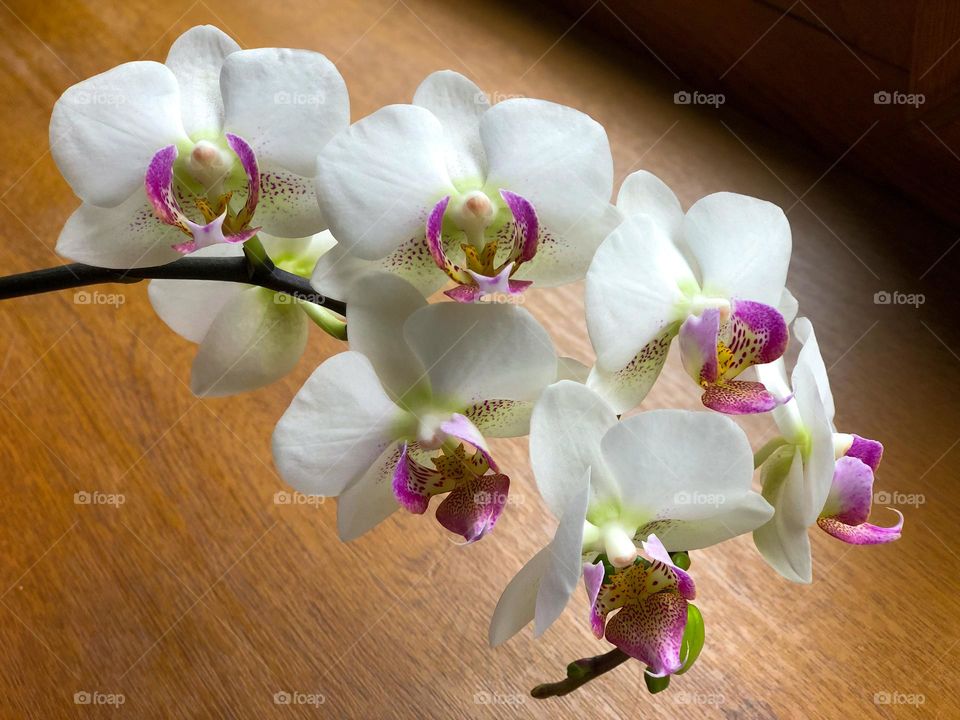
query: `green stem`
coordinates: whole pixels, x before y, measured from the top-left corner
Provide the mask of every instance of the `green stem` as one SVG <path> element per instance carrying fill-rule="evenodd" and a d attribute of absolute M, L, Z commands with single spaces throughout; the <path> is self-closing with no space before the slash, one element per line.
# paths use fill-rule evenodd
<path fill-rule="evenodd" d="M 787 444 L 786 438 L 778 437 L 769 441 L 754 454 L 754 467 L 757 468 L 761 465 L 779 448 Z"/>
<path fill-rule="evenodd" d="M 567 667 L 567 678 L 557 682 L 541 684 L 535 687 L 531 692 L 532 698 L 541 699 L 566 695 L 630 659 L 630 656 L 619 649 L 616 648 L 602 655 L 580 659 L 570 663 Z"/>
<path fill-rule="evenodd" d="M 305 301 L 300 303 L 300 307 L 307 316 L 319 327 L 328 334 L 337 339 L 347 341 L 347 323 L 325 308 L 314 303 Z"/>

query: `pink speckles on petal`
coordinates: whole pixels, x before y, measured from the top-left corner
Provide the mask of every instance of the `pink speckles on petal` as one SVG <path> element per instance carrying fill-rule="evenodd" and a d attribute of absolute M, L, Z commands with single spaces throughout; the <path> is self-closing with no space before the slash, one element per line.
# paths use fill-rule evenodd
<path fill-rule="evenodd" d="M 650 534 L 646 541 L 641 541 L 644 552 L 649 558 L 662 564 L 675 576 L 678 590 L 684 599 L 693 600 L 696 596 L 695 584 L 691 576 L 683 570 L 675 565 L 668 551 L 655 534 Z"/>
<path fill-rule="evenodd" d="M 521 196 L 508 190 L 501 189 L 499 193 L 514 217 L 516 234 L 515 245 L 518 254 L 517 262 L 522 263 L 530 260 L 536 255 L 539 236 L 539 220 L 533 205 L 527 200 Z"/>
<path fill-rule="evenodd" d="M 880 442 L 853 434 L 853 442 L 845 454 L 848 457 L 853 457 L 857 458 L 867 465 L 875 472 L 876 472 L 882 459 L 883 451 L 883 446 Z"/>
<path fill-rule="evenodd" d="M 708 308 L 699 316 L 689 316 L 679 328 L 679 343 L 683 365 L 688 374 L 699 384 L 707 384 L 715 382 L 718 377 L 718 353 L 717 349 L 720 332 L 720 311 L 715 308 Z"/>
<path fill-rule="evenodd" d="M 410 455 L 408 443 L 402 443 L 401 452 L 393 472 L 392 487 L 394 496 L 402 507 L 415 514 L 423 514 L 429 506 L 430 498 L 434 495 L 449 491 L 453 485 L 439 473 L 416 462 Z"/>
<path fill-rule="evenodd" d="M 243 139 L 236 135 L 226 133 L 227 143 L 239 159 L 244 170 L 247 180 L 247 193 L 241 219 L 241 225 L 246 225 L 252 218 L 260 197 L 261 180 L 258 162 L 252 149 Z"/>
<path fill-rule="evenodd" d="M 460 303 L 473 303 L 478 301 L 481 297 L 483 293 L 478 287 L 471 285 L 458 285 L 453 288 L 444 291 L 444 294 L 453 300 Z"/>
<path fill-rule="evenodd" d="M 788 331 L 783 316 L 773 307 L 752 301 L 734 300 L 732 306 L 730 319 L 721 337 L 729 352 L 729 357 L 721 369 L 721 377 L 731 379 L 735 377 L 748 367 L 759 364 L 767 364 L 781 357 L 786 348 L 788 340 Z"/>
<path fill-rule="evenodd" d="M 443 247 L 442 234 L 442 223 L 445 212 L 450 200 L 449 195 L 442 198 L 435 206 L 428 217 L 426 225 L 426 237 L 428 246 L 435 263 L 440 269 L 445 270 L 449 262 L 446 255 Z"/>
<path fill-rule="evenodd" d="M 451 417 L 440 424 L 440 429 L 448 435 L 468 443 L 480 451 L 492 471 L 498 472 L 499 468 L 490 454 L 484 437 L 472 422 L 465 416 L 455 412 Z"/>
<path fill-rule="evenodd" d="M 656 676 L 665 676 L 681 669 L 680 649 L 687 618 L 687 603 L 678 593 L 661 592 L 646 597 L 640 602 L 624 606 L 607 624 L 605 636 L 607 640 L 629 655 L 647 664 L 649 674 Z"/>
<path fill-rule="evenodd" d="M 509 488 L 509 478 L 502 474 L 488 474 L 479 477 L 474 476 L 457 486 L 438 506 L 436 516 L 439 523 L 448 530 L 462 536 L 469 543 L 477 541 L 493 529 L 506 504 Z"/>
<path fill-rule="evenodd" d="M 760 413 L 770 411 L 780 403 L 761 383 L 750 381 L 729 380 L 722 383 L 710 385 L 706 388 L 702 396 L 702 402 L 704 406 L 722 413 L 737 415 Z"/>
<path fill-rule="evenodd" d="M 173 144 L 158 151 L 153 157 L 147 169 L 145 176 L 145 187 L 146 195 L 154 209 L 156 216 L 166 224 L 179 227 L 186 231 L 186 218 L 175 196 L 173 188 L 173 167 L 179 152 Z"/>
<path fill-rule="evenodd" d="M 393 472 L 392 482 L 393 494 L 401 506 L 412 513 L 421 514 L 425 512 L 429 504 L 429 497 L 420 486 L 412 481 L 410 469 L 407 461 L 408 453 L 408 443 L 402 443 L 401 452 Z"/>
<path fill-rule="evenodd" d="M 819 518 L 818 523 L 819 527 L 832 536 L 848 544 L 861 545 L 867 545 L 882 544 L 894 541 L 900 538 L 903 524 L 903 514 L 896 510 L 892 510 L 898 515 L 898 522 L 894 525 L 886 528 L 870 524 L 865 522 L 858 525 L 848 525 L 835 518 Z"/>

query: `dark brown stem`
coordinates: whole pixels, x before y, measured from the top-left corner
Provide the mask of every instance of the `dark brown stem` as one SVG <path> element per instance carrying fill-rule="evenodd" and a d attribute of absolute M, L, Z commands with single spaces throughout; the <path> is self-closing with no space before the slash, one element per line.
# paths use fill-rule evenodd
<path fill-rule="evenodd" d="M 166 279 L 211 280 L 249 284 L 288 294 L 298 299 L 311 302 L 343 315 L 347 309 L 343 302 L 322 296 L 314 290 L 307 279 L 275 267 L 272 263 L 258 264 L 251 263 L 244 257 L 218 258 L 191 258 L 187 257 L 162 266 L 130 269 L 110 269 L 76 263 L 0 277 L 0 300 L 103 283 L 135 283 L 145 279 Z"/>
<path fill-rule="evenodd" d="M 602 655 L 580 659 L 570 663 L 567 667 L 567 678 L 557 682 L 538 685 L 530 692 L 535 699 L 543 699 L 565 695 L 575 690 L 588 682 L 613 669 L 630 659 L 630 656 L 616 648 Z"/>

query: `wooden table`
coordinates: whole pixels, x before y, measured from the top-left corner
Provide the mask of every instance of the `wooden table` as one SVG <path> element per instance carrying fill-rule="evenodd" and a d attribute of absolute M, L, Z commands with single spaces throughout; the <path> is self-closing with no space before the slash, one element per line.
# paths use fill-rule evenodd
<path fill-rule="evenodd" d="M 608 127 L 619 180 L 635 168 L 648 168 L 670 182 L 686 205 L 710 191 L 731 190 L 771 199 L 787 208 L 796 244 L 789 283 L 816 327 L 833 379 L 842 429 L 881 439 L 888 449 L 876 489 L 895 493 L 906 518 L 904 539 L 888 547 L 850 548 L 814 530 L 815 583 L 801 588 L 783 581 L 764 565 L 747 536 L 693 556 L 709 642 L 696 668 L 660 696 L 648 697 L 636 662 L 565 698 L 539 703 L 526 695 L 533 685 L 561 677 L 566 662 L 607 649 L 589 633 L 582 592 L 548 635 L 535 642 L 529 630 L 495 652 L 485 647 L 487 620 L 505 583 L 551 534 L 555 523 L 537 497 L 521 440 L 496 443 L 513 478 L 512 503 L 490 539 L 459 548 L 433 520 L 398 513 L 375 532 L 347 546 L 335 538 L 333 501 L 317 506 L 277 506 L 273 494 L 286 488 L 271 465 L 271 428 L 311 369 L 342 346 L 316 332 L 296 373 L 271 388 L 237 398 L 199 401 L 185 386 L 194 350 L 153 316 L 143 285 L 100 288 L 121 295 L 122 305 L 82 305 L 68 292 L 0 303 L 0 456 L 4 485 L 0 526 L 0 717 L 499 717 L 762 718 L 959 717 L 957 597 L 960 434 L 957 234 L 898 196 L 846 173 L 836 157 L 815 156 L 733 112 L 673 104 L 677 81 L 652 58 L 624 53 L 545 11 L 526 14 L 507 3 L 421 0 L 273 3 L 172 0 L 168 3 L 3 0 L 0 9 L 0 150 L 0 259 L 5 273 L 57 264 L 53 248 L 61 224 L 77 204 L 47 152 L 47 125 L 52 104 L 68 85 L 129 59 L 163 59 L 171 40 L 193 24 L 216 23 L 246 47 L 285 46 L 320 49 L 338 64 L 350 89 L 355 119 L 387 103 L 407 102 L 424 75 L 447 66 L 468 74 L 495 97 L 522 94 L 579 106 Z M 527 306 L 549 326 L 561 351 L 589 361 L 579 285 L 530 294 Z M 699 400 L 674 359 L 647 405 L 697 408 Z M 923 292 L 920 308 L 874 304 L 874 292 Z M 77 705 L 77 692 L 123 694 L 121 709 Z M 123 494 L 119 507 L 75 504 L 75 492 Z M 773 431 L 768 417 L 746 422 L 757 446 Z M 276 705 L 277 692 L 310 694 L 317 705 Z M 879 523 L 893 517 L 878 507 Z"/>

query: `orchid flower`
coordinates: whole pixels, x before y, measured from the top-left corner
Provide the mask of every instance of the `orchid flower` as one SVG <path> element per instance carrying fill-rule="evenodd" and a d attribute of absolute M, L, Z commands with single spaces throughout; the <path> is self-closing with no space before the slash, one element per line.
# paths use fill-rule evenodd
<path fill-rule="evenodd" d="M 50 128 L 51 151 L 59 169 L 84 204 L 67 220 L 58 241 L 57 252 L 81 262 L 114 268 L 141 267 L 169 263 L 184 254 L 220 243 L 244 243 L 260 229 L 279 237 L 305 237 L 327 228 L 316 201 L 313 179 L 317 152 L 332 136 L 350 123 L 345 82 L 327 58 L 312 51 L 267 48 L 244 50 L 220 30 L 206 25 L 187 30 L 171 47 L 165 64 L 143 61 L 126 63 L 70 87 L 54 106 Z"/>
<path fill-rule="evenodd" d="M 606 639 L 628 655 L 648 665 L 647 673 L 654 677 L 662 677 L 681 671 L 687 658 L 682 657 L 681 648 L 688 615 L 688 602 L 696 597 L 695 585 L 690 575 L 674 563 L 669 553 L 656 535 L 652 534 L 640 543 L 649 560 L 640 559 L 626 568 L 614 568 L 608 573 L 603 563 L 586 563 L 583 568 L 584 581 L 591 607 L 591 624 L 595 637 Z M 607 622 L 608 614 L 618 610 L 611 620 Z"/>
<path fill-rule="evenodd" d="M 548 335 L 526 310 L 511 305 L 465 306 L 454 303 L 427 304 L 415 288 L 394 275 L 368 276 L 361 291 L 347 297 L 347 317 L 351 350 L 327 359 L 309 378 L 279 422 L 273 436 L 274 458 L 284 480 L 303 493 L 338 497 L 338 523 L 341 539 L 350 540 L 369 530 L 400 506 L 414 513 L 425 513 L 433 496 L 447 494 L 435 512 L 439 523 L 471 543 L 492 530 L 506 502 L 510 482 L 490 453 L 485 437 L 510 437 L 526 434 L 533 400 L 557 374 L 557 359 Z"/>
<path fill-rule="evenodd" d="M 388 105 L 351 126 L 322 149 L 316 179 L 320 206 L 340 244 L 317 268 L 312 282 L 321 293 L 343 296 L 347 276 L 369 271 L 371 265 L 405 276 L 427 296 L 451 280 L 457 285 L 446 294 L 459 302 L 471 302 L 495 293 L 520 294 L 532 283 L 543 286 L 564 284 L 581 278 L 597 246 L 618 220 L 609 200 L 612 192 L 612 160 L 606 133 L 600 124 L 578 110 L 541 100 L 512 98 L 491 106 L 482 90 L 460 74 L 445 70 L 428 76 L 416 91 L 412 105 Z"/>
<path fill-rule="evenodd" d="M 784 287 L 791 250 L 790 227 L 781 209 L 771 203 L 733 193 L 717 193 L 700 199 L 684 214 L 676 197 L 663 182 L 646 171 L 631 174 L 620 189 L 617 206 L 627 219 L 600 245 L 587 273 L 585 301 L 589 334 L 597 355 L 597 364 L 588 382 L 621 413 L 641 403 L 659 375 L 674 337 L 678 336 L 684 367 L 703 391 L 703 405 L 732 415 L 772 410 L 778 401 L 759 383 L 736 379 L 749 366 L 773 361 L 784 352 L 788 336 L 786 323 L 795 313 L 795 302 Z"/>
<path fill-rule="evenodd" d="M 879 442 L 850 434 L 837 433 L 834 424 L 835 406 L 826 370 L 811 323 L 804 317 L 794 322 L 794 334 L 803 345 L 792 374 L 792 391 L 788 383 L 783 361 L 757 367 L 757 374 L 769 389 L 790 400 L 774 411 L 773 417 L 782 435 L 759 453 L 764 497 L 775 507 L 775 514 L 768 523 L 754 532 L 755 543 L 767 562 L 783 576 L 792 581 L 810 583 L 812 578 L 811 552 L 807 528 L 815 523 L 831 536 L 851 544 L 878 544 L 894 541 L 901 536 L 903 515 L 894 509 L 900 519 L 892 527 L 880 527 L 866 522 L 871 512 L 874 476 L 882 456 L 883 448 Z"/>
<path fill-rule="evenodd" d="M 324 310 L 313 304 L 262 288 L 229 282 L 155 279 L 149 284 L 149 298 L 156 312 L 169 327 L 184 338 L 199 345 L 191 375 L 191 390 L 199 396 L 220 396 L 253 390 L 274 382 L 292 370 L 304 351 L 308 336 L 309 317 Z M 261 233 L 260 237 L 275 266 L 303 277 L 309 277 L 318 258 L 336 243 L 328 231 L 311 237 L 296 239 L 275 238 Z M 220 257 L 243 255 L 238 245 L 218 244 L 197 251 L 197 256 Z"/>
<path fill-rule="evenodd" d="M 540 494 L 559 521 L 554 539 L 519 571 L 504 591 L 491 621 L 490 640 L 494 646 L 507 640 L 534 618 L 537 637 L 560 616 L 581 576 L 585 575 L 594 610 L 593 629 L 603 628 L 602 618 L 623 599 L 622 619 L 606 623 L 606 637 L 625 652 L 646 662 L 655 673 L 675 669 L 679 603 L 674 597 L 650 600 L 651 593 L 637 592 L 647 576 L 634 569 L 638 554 L 636 544 L 654 533 L 659 540 L 646 546 L 653 560 L 666 565 L 665 552 L 705 548 L 761 526 L 773 515 L 772 507 L 750 487 L 753 471 L 752 454 L 746 437 L 731 419 L 717 414 L 676 410 L 651 410 L 620 421 L 613 407 L 589 388 L 572 381 L 560 381 L 544 391 L 531 417 L 530 457 Z M 693 598 L 693 587 L 686 577 L 670 569 L 682 599 Z M 597 588 L 614 584 L 631 590 L 614 601 L 613 594 Z M 603 558 L 623 576 L 604 580 Z"/>

